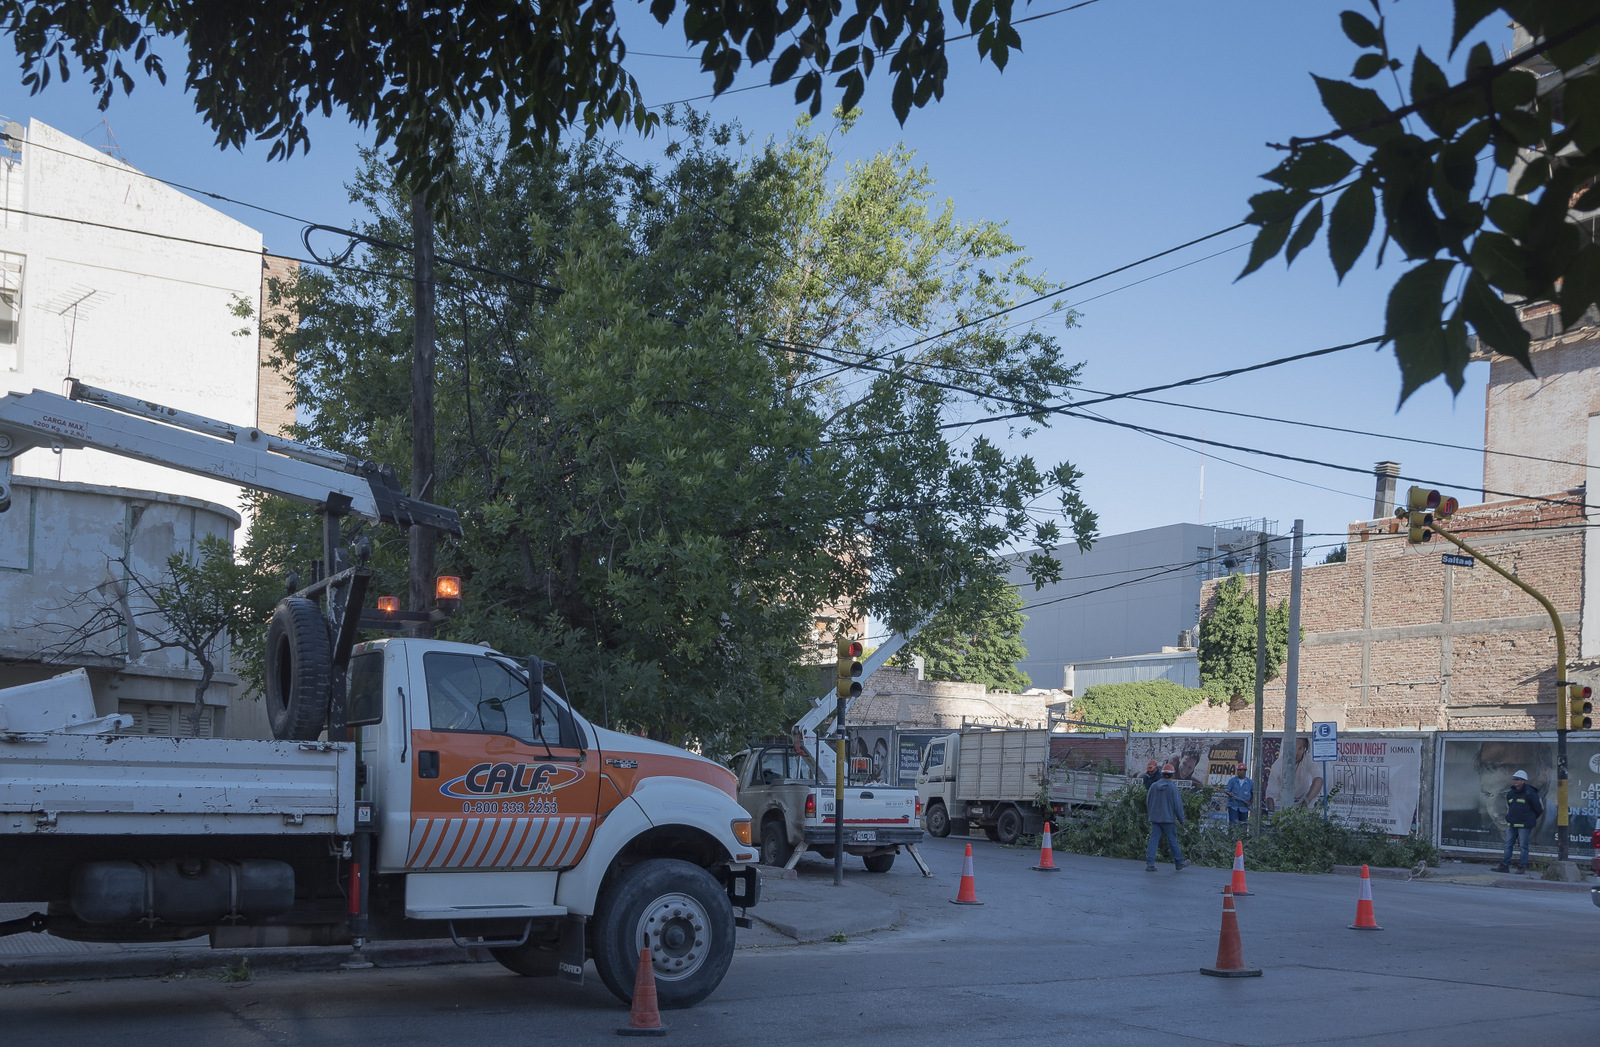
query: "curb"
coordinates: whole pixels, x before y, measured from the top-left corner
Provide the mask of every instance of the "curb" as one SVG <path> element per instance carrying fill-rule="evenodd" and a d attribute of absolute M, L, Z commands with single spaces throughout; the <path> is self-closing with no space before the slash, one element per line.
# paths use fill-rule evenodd
<path fill-rule="evenodd" d="M 240 956 L 248 959 L 253 970 L 287 970 L 299 972 L 339 971 L 351 952 L 345 947 L 310 947 L 306 948 L 217 950 L 194 948 L 134 953 L 85 953 L 57 956 L 31 956 L 0 961 L 0 986 L 28 983 L 201 975 L 222 970 Z M 453 945 L 424 941 L 372 943 L 362 951 L 377 969 L 486 962 L 475 955 L 476 949 L 464 950 Z"/>
<path fill-rule="evenodd" d="M 763 879 L 795 880 L 798 876 L 797 870 L 758 864 L 753 867 Z"/>
<path fill-rule="evenodd" d="M 1502 878 L 1494 881 L 1491 886 L 1499 888 L 1576 893 L 1588 893 L 1594 885 L 1587 883 L 1574 883 L 1557 881 L 1531 880 L 1519 878 Z"/>
<path fill-rule="evenodd" d="M 1413 871 L 1407 868 L 1375 867 L 1368 866 L 1369 877 L 1375 879 L 1388 879 L 1405 881 L 1413 879 Z M 1331 870 L 1331 874 L 1360 876 L 1362 867 L 1358 865 L 1334 865 Z"/>

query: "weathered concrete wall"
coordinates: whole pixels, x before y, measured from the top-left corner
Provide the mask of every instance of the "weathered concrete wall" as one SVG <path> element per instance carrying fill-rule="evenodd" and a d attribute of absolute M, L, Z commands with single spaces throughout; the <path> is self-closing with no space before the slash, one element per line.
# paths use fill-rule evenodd
<path fill-rule="evenodd" d="M 854 724 L 896 725 L 905 728 L 959 729 L 963 721 L 993 724 L 1042 726 L 1047 720 L 1051 703 L 1061 701 L 1060 692 L 1019 695 L 1003 692 L 987 692 L 983 684 L 923 680 L 911 669 L 882 668 L 863 681 L 863 693 L 852 706 L 849 719 Z"/>
<path fill-rule="evenodd" d="M 1532 374 L 1518 362 L 1496 354 L 1490 360 L 1490 376 L 1486 391 L 1486 448 L 1526 457 L 1487 453 L 1484 460 L 1485 498 L 1491 501 L 1506 497 L 1496 492 L 1531 495 L 1583 486 L 1588 455 L 1588 419 L 1600 411 L 1600 328 L 1589 326 L 1559 333 L 1553 324 L 1547 333 L 1544 321 L 1556 320 L 1557 306 L 1541 303 L 1522 309 L 1524 324 L 1535 336 L 1530 355 L 1537 374 Z"/>
<path fill-rule="evenodd" d="M 159 650 L 130 637 L 126 619 L 152 609 L 131 579 L 160 582 L 175 551 L 195 555 L 201 538 L 214 535 L 230 542 L 240 518 L 230 509 L 188 497 L 17 477 L 13 507 L 0 516 L 0 687 L 29 682 L 80 666 L 89 669 L 99 716 L 119 712 L 135 716 L 137 733 L 185 734 L 190 725 L 179 718 L 187 713 L 201 672 L 188 655 L 178 650 Z M 201 733 L 244 737 L 266 737 L 264 716 L 253 701 L 230 706 L 230 693 L 239 686 L 224 649 L 217 658 L 221 670 L 204 697 L 209 711 Z"/>
<path fill-rule="evenodd" d="M 1308 567 L 1303 571 L 1302 622 L 1305 631 L 1300 664 L 1298 729 L 1307 730 L 1314 720 L 1332 720 L 1351 728 L 1498 730 L 1553 726 L 1555 644 L 1549 618 L 1535 601 L 1481 564 L 1467 568 L 1442 565 L 1439 555 L 1457 550 L 1441 540 L 1411 546 L 1396 520 L 1351 524 L 1348 562 Z M 1452 529 L 1554 601 L 1569 639 L 1578 636 L 1582 600 L 1584 530 L 1581 506 L 1521 499 L 1465 508 L 1453 518 Z M 1265 716 L 1268 731 L 1283 730 L 1284 689 L 1281 677 L 1266 685 Z M 1287 599 L 1290 571 L 1268 574 L 1269 603 Z M 1253 719 L 1253 709 L 1230 711 L 1229 726 Z M 1203 599 L 1207 613 L 1213 605 L 1218 582 L 1206 582 Z M 1581 490 L 1564 496 L 1581 503 Z"/>

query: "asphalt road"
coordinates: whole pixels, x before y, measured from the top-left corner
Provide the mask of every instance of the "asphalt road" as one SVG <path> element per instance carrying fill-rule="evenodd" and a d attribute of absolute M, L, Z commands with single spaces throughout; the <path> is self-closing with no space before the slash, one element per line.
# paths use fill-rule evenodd
<path fill-rule="evenodd" d="M 923 847 L 937 875 L 925 881 L 908 861 L 873 877 L 851 862 L 850 879 L 894 896 L 904 915 L 898 927 L 841 943 L 762 944 L 740 950 L 719 992 L 694 1010 L 667 1013 L 670 1040 L 709 1045 L 780 1041 L 950 1045 L 1033 1042 L 1096 1044 L 1466 1044 L 1600 1043 L 1600 912 L 1584 894 L 1545 893 L 1423 882 L 1372 881 L 1380 933 L 1351 931 L 1358 881 L 1348 877 L 1250 873 L 1252 896 L 1237 902 L 1245 957 L 1264 977 L 1220 980 L 1197 973 L 1215 959 L 1225 871 L 1199 868 L 1145 874 L 1141 864 L 1058 855 L 1059 874 L 1033 872 L 1036 854 L 976 842 L 978 907 L 954 907 L 962 843 L 945 839 Z M 627 1015 L 592 975 L 583 989 L 516 977 L 488 964 L 346 973 L 267 973 L 240 987 L 200 978 L 0 987 L 7 1047 L 83 1042 L 187 1047 L 273 1044 L 610 1044 Z M 800 876 L 821 881 L 832 875 L 827 864 L 807 857 Z"/>

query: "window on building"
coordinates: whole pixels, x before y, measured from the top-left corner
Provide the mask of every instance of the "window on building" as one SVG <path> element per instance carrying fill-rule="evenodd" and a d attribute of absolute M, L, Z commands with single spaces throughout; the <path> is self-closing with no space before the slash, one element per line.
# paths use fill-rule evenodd
<path fill-rule="evenodd" d="M 21 317 L 23 255 L 0 252 L 0 345 L 15 345 L 18 339 Z"/>

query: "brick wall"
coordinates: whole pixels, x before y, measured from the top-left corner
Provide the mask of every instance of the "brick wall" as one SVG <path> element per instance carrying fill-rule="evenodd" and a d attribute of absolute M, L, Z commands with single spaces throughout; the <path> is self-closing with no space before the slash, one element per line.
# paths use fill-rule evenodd
<path fill-rule="evenodd" d="M 298 275 L 299 263 L 290 259 L 264 254 L 261 281 L 261 322 L 258 326 L 258 387 L 256 427 L 268 433 L 283 435 L 294 422 L 292 374 L 280 372 L 269 364 L 276 350 L 274 339 L 266 332 L 269 322 L 287 320 L 291 329 L 295 324 L 295 318 L 282 306 L 272 306 L 270 282 L 276 280 L 288 282 Z"/>
<path fill-rule="evenodd" d="M 1458 551 L 1441 539 L 1411 546 L 1399 521 L 1381 520 L 1350 525 L 1347 563 L 1305 567 L 1302 585 L 1302 642 L 1298 693 L 1299 729 L 1308 729 L 1310 721 L 1331 719 L 1352 728 L 1528 729 L 1554 727 L 1554 637 L 1548 616 L 1534 600 L 1480 563 L 1470 568 L 1442 565 L 1440 554 Z M 1452 518 L 1452 530 L 1550 598 L 1562 616 L 1571 654 L 1575 654 L 1582 598 L 1584 534 L 1580 507 L 1516 498 L 1463 509 Z M 1265 715 L 1268 730 L 1283 730 L 1284 689 L 1281 677 L 1266 684 Z M 1268 574 L 1269 602 L 1287 599 L 1291 572 L 1283 570 Z M 1253 724 L 1253 708 L 1228 710 L 1228 727 L 1243 730 Z M 1202 614 L 1210 614 L 1220 578 L 1202 587 Z M 1195 712 L 1208 729 L 1220 718 L 1217 709 Z M 1582 501 L 1580 490 L 1557 496 Z"/>

